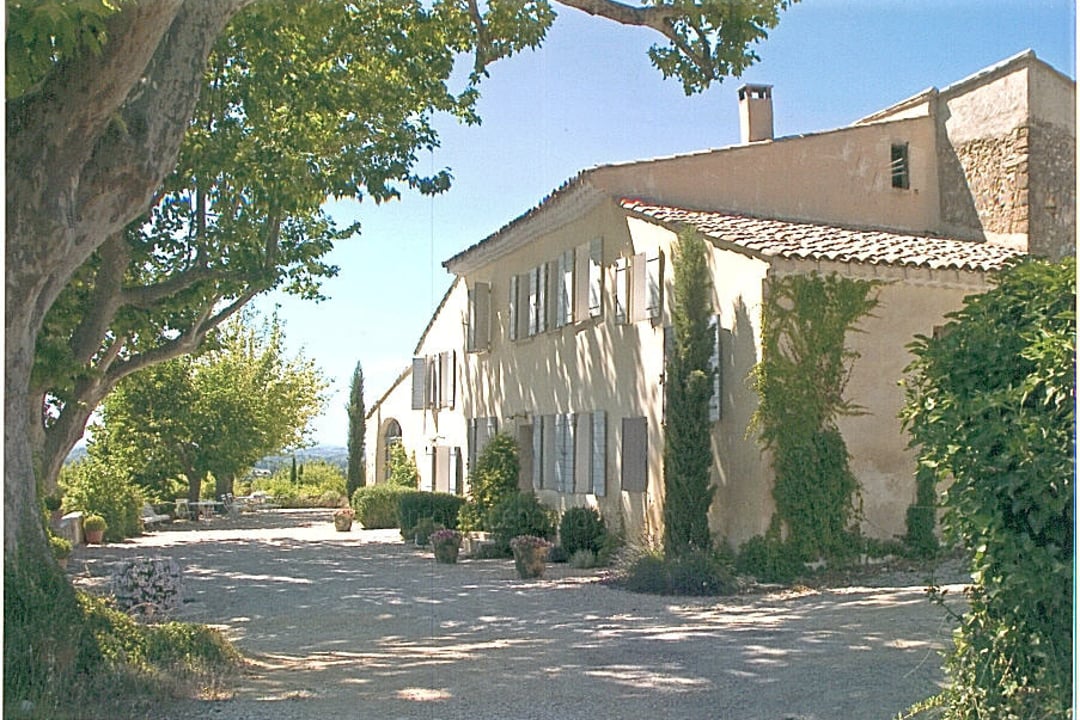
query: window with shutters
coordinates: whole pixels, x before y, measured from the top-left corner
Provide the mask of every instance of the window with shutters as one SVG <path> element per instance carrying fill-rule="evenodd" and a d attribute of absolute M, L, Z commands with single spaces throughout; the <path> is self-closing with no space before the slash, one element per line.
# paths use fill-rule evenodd
<path fill-rule="evenodd" d="M 630 318 L 629 311 L 629 264 L 627 259 L 620 257 L 615 261 L 614 288 L 614 320 L 618 323 L 628 323 Z"/>
<path fill-rule="evenodd" d="M 529 310 L 528 325 L 528 332 L 530 336 L 544 332 L 547 328 L 546 288 L 547 284 L 547 264 L 542 264 L 532 269 L 528 275 L 528 306 Z"/>
<path fill-rule="evenodd" d="M 713 386 L 709 404 L 709 418 L 711 422 L 718 422 L 722 416 L 722 365 L 721 361 L 723 348 L 722 340 L 724 333 L 720 323 L 720 318 L 718 314 L 715 318 L 715 340 L 710 360 L 710 366 L 713 371 Z"/>
<path fill-rule="evenodd" d="M 491 305 L 490 298 L 490 283 L 478 282 L 469 290 L 468 297 L 467 336 L 467 348 L 469 352 L 488 350 L 490 346 Z"/>
<path fill-rule="evenodd" d="M 584 494 L 592 491 L 592 413 L 579 413 L 572 416 L 575 429 L 574 437 L 575 441 L 574 450 L 574 480 L 572 492 Z"/>
<path fill-rule="evenodd" d="M 428 399 L 428 362 L 427 358 L 421 357 L 414 357 L 412 360 L 411 379 L 411 410 L 423 410 L 427 407 Z"/>
<path fill-rule="evenodd" d="M 544 485 L 544 467 L 546 460 L 544 452 L 545 447 L 544 438 L 544 416 L 535 416 L 533 422 L 531 443 L 532 441 L 532 457 L 531 480 L 533 489 L 538 490 L 542 489 Z"/>
<path fill-rule="evenodd" d="M 575 432 L 574 415 L 569 413 L 555 414 L 554 451 L 554 478 L 555 490 L 560 493 L 568 493 L 574 491 L 575 446 Z"/>

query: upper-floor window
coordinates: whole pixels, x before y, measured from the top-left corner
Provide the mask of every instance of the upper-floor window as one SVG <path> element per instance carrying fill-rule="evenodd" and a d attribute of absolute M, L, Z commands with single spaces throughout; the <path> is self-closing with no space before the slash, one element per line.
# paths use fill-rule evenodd
<path fill-rule="evenodd" d="M 414 357 L 412 363 L 412 410 L 432 409 L 454 408 L 456 396 L 456 352 L 448 351 L 425 357 Z"/>
<path fill-rule="evenodd" d="M 909 162 L 908 143 L 895 143 L 891 145 L 890 161 L 891 183 L 893 188 L 904 189 L 909 189 L 910 185 L 910 171 Z"/>
<path fill-rule="evenodd" d="M 476 282 L 468 293 L 468 306 L 466 342 L 468 351 L 472 352 L 490 349 L 490 327 L 491 321 L 490 284 L 485 282 Z"/>

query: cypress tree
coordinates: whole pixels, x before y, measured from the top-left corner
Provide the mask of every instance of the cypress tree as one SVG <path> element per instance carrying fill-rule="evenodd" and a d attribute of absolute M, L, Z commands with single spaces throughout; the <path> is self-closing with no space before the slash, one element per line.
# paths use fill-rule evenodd
<path fill-rule="evenodd" d="M 708 524 L 708 511 L 715 488 L 711 484 L 712 451 L 709 406 L 716 369 L 710 364 L 716 338 L 711 297 L 712 284 L 707 262 L 707 245 L 702 236 L 692 229 L 681 231 L 673 248 L 674 294 L 672 305 L 672 340 L 665 365 L 666 412 L 664 426 L 664 551 L 670 557 L 691 549 L 711 549 L 711 539 Z"/>
<path fill-rule="evenodd" d="M 347 410 L 349 425 L 348 435 L 347 490 L 348 497 L 351 498 L 356 489 L 365 485 L 364 468 L 364 441 L 366 430 L 366 410 L 364 400 L 364 377 L 361 365 L 358 361 L 355 367 L 350 388 L 350 395 Z"/>

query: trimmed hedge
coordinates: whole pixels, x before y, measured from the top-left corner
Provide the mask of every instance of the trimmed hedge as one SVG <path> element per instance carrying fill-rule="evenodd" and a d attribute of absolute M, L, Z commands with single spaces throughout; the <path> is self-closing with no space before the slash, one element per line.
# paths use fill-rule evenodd
<path fill-rule="evenodd" d="M 454 494 L 409 490 L 400 494 L 398 498 L 398 517 L 403 534 L 410 532 L 422 518 L 428 518 L 447 529 L 457 529 L 458 514 L 462 505 L 466 502 L 465 498 Z"/>
<path fill-rule="evenodd" d="M 364 529 L 386 529 L 400 527 L 399 513 L 399 500 L 402 494 L 413 492 L 410 488 L 385 483 L 361 487 L 354 492 L 351 504 L 356 513 L 356 519 Z"/>

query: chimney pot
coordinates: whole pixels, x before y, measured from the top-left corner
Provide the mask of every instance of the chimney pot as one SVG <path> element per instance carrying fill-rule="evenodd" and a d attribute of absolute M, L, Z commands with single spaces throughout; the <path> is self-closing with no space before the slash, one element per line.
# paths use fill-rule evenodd
<path fill-rule="evenodd" d="M 773 139 L 772 85 L 746 84 L 738 89 L 741 143 L 747 143 Z"/>

